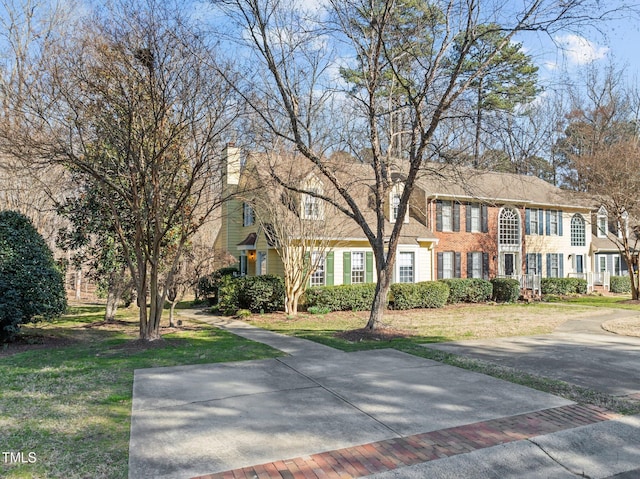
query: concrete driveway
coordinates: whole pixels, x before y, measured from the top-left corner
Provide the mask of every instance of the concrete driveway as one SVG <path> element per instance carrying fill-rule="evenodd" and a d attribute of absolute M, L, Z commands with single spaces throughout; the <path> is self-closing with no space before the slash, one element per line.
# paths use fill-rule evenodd
<path fill-rule="evenodd" d="M 345 353 L 314 343 L 264 331 L 239 322 L 219 325 L 239 335 L 271 345 L 289 354 L 281 358 L 257 361 L 136 370 L 134 379 L 129 468 L 129 478 L 184 478 L 219 479 L 229 477 L 263 478 L 426 477 L 493 477 L 510 478 L 533 477 L 581 477 L 583 470 L 601 478 L 631 471 L 640 474 L 640 417 L 622 418 L 531 389 L 393 350 L 382 350 Z M 502 470 L 504 475 L 487 475 L 487 471 Z M 535 471 L 548 471 L 546 476 L 535 475 Z M 591 445 L 594 437 L 598 438 L 595 449 Z"/>
<path fill-rule="evenodd" d="M 615 335 L 602 330 L 601 324 L 610 319 L 636 316 L 640 316 L 639 312 L 622 310 L 605 315 L 598 315 L 588 319 L 570 321 L 562 325 L 552 334 L 529 337 L 516 337 L 486 340 L 474 340 L 424 345 L 426 347 L 468 357 L 489 361 L 539 375 L 561 380 L 616 396 L 631 396 L 640 394 L 640 338 Z"/>

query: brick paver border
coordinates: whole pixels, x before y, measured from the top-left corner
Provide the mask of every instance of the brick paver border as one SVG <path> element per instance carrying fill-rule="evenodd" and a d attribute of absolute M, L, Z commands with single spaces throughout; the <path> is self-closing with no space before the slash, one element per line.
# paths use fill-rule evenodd
<path fill-rule="evenodd" d="M 616 418 L 620 416 L 600 407 L 575 404 L 492 420 L 404 437 L 395 438 L 321 453 L 200 476 L 191 479 L 338 479 L 355 478 L 451 456 L 506 443 Z"/>

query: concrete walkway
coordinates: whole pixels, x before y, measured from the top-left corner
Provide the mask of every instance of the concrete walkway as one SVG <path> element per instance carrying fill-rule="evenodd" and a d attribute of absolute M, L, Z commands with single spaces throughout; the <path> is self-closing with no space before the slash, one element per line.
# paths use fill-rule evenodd
<path fill-rule="evenodd" d="M 640 468 L 640 417 L 617 418 L 606 411 L 578 406 L 570 401 L 503 381 L 392 350 L 382 350 L 345 353 L 318 344 L 257 329 L 239 321 L 218 325 L 236 334 L 271 345 L 290 355 L 275 359 L 135 371 L 129 466 L 129 478 L 254 477 L 300 478 L 313 477 L 575 477 L 578 472 L 589 472 L 592 477 L 606 477 Z M 598 436 L 598 447 L 588 446 L 593 435 Z M 503 473 L 491 476 L 487 471 L 500 471 L 504 462 Z"/>

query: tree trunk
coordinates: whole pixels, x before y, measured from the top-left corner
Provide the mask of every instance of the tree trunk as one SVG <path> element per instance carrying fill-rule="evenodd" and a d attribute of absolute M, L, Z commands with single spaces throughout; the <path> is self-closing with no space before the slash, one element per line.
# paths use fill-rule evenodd
<path fill-rule="evenodd" d="M 169 318 L 169 327 L 175 327 L 174 317 L 174 313 L 175 307 L 178 302 L 178 294 L 177 287 L 174 286 L 167 289 L 167 294 L 166 292 L 167 299 L 170 303 Z"/>
<path fill-rule="evenodd" d="M 173 328 L 177 326 L 176 325 L 174 321 L 174 313 L 175 307 L 179 301 L 175 300 L 170 302 L 169 319 L 169 327 Z"/>
<path fill-rule="evenodd" d="M 119 289 L 110 286 L 107 295 L 106 309 L 104 318 L 105 322 L 113 322 L 117 313 L 118 303 L 120 299 Z"/>
<path fill-rule="evenodd" d="M 638 300 L 640 295 L 639 287 L 638 282 L 638 276 L 635 272 L 633 263 L 627 260 L 628 269 L 630 278 L 632 300 Z"/>
<path fill-rule="evenodd" d="M 386 267 L 378 272 L 378 282 L 377 282 L 375 294 L 369 319 L 366 326 L 366 329 L 375 330 L 381 320 L 388 305 L 388 295 L 391 283 L 391 276 L 387 270 L 389 266 L 388 263 Z"/>
<path fill-rule="evenodd" d="M 80 301 L 81 297 L 82 275 L 82 271 L 81 269 L 77 269 L 75 273 L 75 299 Z"/>

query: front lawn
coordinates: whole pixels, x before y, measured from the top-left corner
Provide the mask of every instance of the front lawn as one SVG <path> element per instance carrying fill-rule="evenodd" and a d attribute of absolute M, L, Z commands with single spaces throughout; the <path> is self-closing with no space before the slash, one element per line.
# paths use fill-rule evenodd
<path fill-rule="evenodd" d="M 21 345 L 0 348 L 0 373 L 2 387 L 0 391 L 0 443 L 3 452 L 11 452 L 14 456 L 3 456 L 0 463 L 0 478 L 126 478 L 128 474 L 128 455 L 133 375 L 134 369 L 167 366 L 276 357 L 279 352 L 267 346 L 249 341 L 204 324 L 185 321 L 183 327 L 172 331 L 164 330 L 164 341 L 145 345 L 136 341 L 137 332 L 136 311 L 120 313 L 115 324 L 102 324 L 104 309 L 99 306 L 72 306 L 66 316 L 49 324 L 25 327 L 26 341 Z"/>
<path fill-rule="evenodd" d="M 380 333 L 369 339 L 355 335 L 347 336 L 338 333 L 365 327 L 369 312 L 335 312 L 324 315 L 316 315 L 301 313 L 295 318 L 279 313 L 252 316 L 249 320 L 252 324 L 266 329 L 312 340 L 347 351 L 394 346 L 405 343 L 418 344 L 423 343 L 529 335 L 547 334 L 566 321 L 596 314 L 592 307 L 575 305 L 571 307 L 561 304 L 531 303 L 529 304 L 489 304 L 455 305 L 439 309 L 426 309 L 399 311 L 386 311 Z"/>

